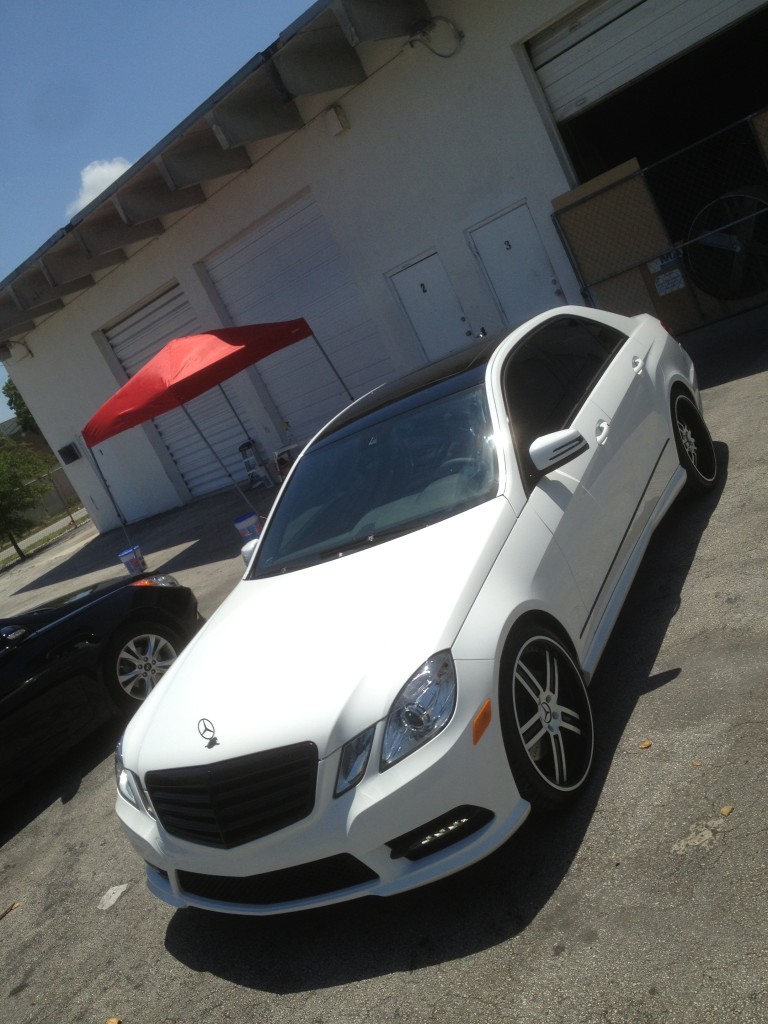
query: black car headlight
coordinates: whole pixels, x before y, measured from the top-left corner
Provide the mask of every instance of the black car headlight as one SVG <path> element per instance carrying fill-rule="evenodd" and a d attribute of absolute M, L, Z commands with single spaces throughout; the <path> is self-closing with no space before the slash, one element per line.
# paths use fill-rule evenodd
<path fill-rule="evenodd" d="M 169 574 L 153 574 L 143 576 L 131 582 L 130 586 L 143 587 L 178 587 L 181 585 L 175 577 Z"/>

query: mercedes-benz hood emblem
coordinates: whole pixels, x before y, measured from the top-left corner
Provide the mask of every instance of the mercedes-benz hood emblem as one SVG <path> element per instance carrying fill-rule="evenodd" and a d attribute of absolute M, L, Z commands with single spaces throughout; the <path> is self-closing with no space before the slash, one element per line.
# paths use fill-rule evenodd
<path fill-rule="evenodd" d="M 216 737 L 215 728 L 212 722 L 205 718 L 201 718 L 198 722 L 198 731 L 201 736 L 206 742 L 206 747 L 211 748 L 217 745 L 219 741 Z"/>

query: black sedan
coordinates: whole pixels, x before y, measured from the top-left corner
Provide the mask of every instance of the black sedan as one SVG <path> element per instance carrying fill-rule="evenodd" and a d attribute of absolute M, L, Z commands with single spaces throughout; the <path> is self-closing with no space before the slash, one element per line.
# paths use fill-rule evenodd
<path fill-rule="evenodd" d="M 109 718 L 135 709 L 153 688 L 201 624 L 195 595 L 170 575 L 148 574 L 138 577 L 97 583 L 9 618 L 0 618 L 0 801 L 19 789 L 29 777 L 50 764 L 58 755 Z"/>

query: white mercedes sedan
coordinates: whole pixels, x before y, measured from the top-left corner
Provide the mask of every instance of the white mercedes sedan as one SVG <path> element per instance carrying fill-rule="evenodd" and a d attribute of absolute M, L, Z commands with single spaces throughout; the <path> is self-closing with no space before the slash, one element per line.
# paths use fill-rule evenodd
<path fill-rule="evenodd" d="M 588 685 L 654 529 L 680 491 L 705 492 L 714 486 L 718 468 L 690 358 L 657 320 L 565 306 L 367 394 L 343 411 L 307 445 L 282 487 L 242 581 L 179 658 L 130 723 L 117 751 L 117 813 L 144 862 L 150 891 L 173 906 L 258 915 L 298 910 L 365 896 L 398 894 L 458 871 L 501 845 L 525 820 L 532 806 L 553 809 L 574 798 L 587 782 L 593 762 L 593 728 Z"/>

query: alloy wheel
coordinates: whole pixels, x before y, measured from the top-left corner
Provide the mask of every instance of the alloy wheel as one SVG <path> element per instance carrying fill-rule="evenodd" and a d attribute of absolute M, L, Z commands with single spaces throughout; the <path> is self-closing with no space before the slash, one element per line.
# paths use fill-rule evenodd
<path fill-rule="evenodd" d="M 176 658 L 177 652 L 172 643 L 160 633 L 143 633 L 132 637 L 124 643 L 117 656 L 116 670 L 117 682 L 124 693 L 135 700 L 142 701 L 156 685 Z"/>
<path fill-rule="evenodd" d="M 717 460 L 709 431 L 696 405 L 688 395 L 681 392 L 673 398 L 673 414 L 675 429 L 675 438 L 681 463 L 687 474 L 689 489 L 695 491 L 709 490 L 714 484 L 717 474 Z"/>
<path fill-rule="evenodd" d="M 514 715 L 517 734 L 528 762 L 538 776 L 550 789 L 564 794 L 574 792 L 583 784 L 591 767 L 594 744 L 593 723 L 589 701 L 580 672 L 565 648 L 551 636 L 533 636 L 521 646 L 515 660 L 512 682 Z"/>

